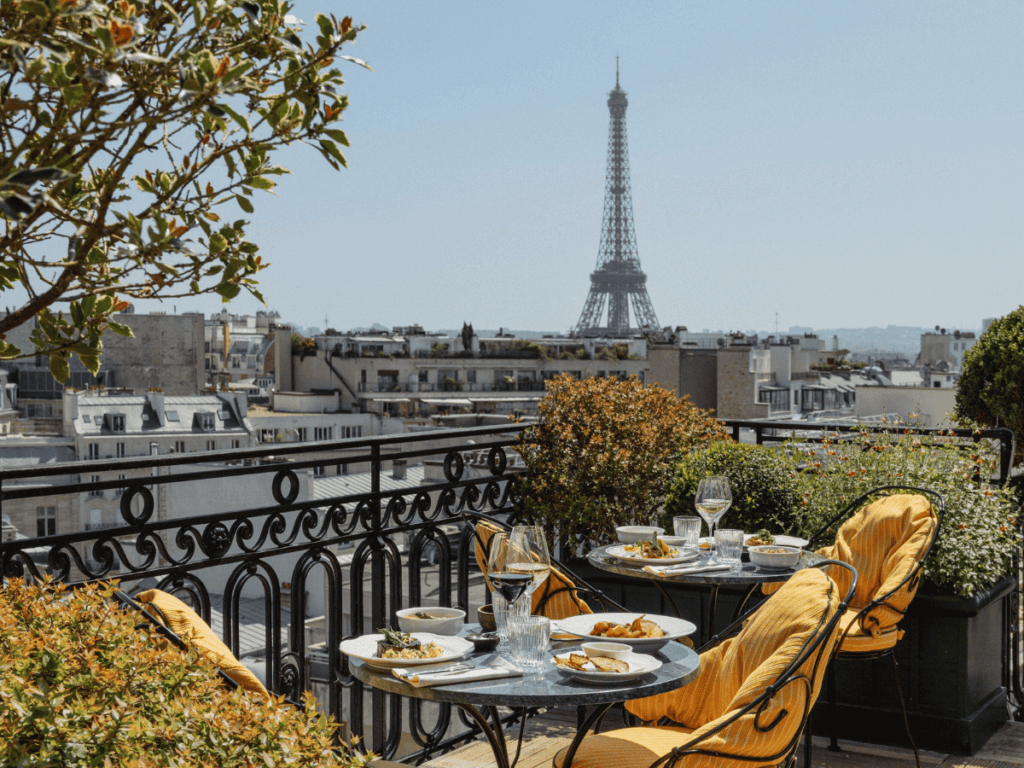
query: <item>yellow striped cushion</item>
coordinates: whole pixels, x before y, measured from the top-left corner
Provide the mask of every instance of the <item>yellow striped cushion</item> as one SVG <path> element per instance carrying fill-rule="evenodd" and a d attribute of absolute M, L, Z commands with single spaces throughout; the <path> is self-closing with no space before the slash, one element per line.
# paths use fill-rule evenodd
<path fill-rule="evenodd" d="M 783 585 L 750 620 L 737 636 L 702 654 L 700 675 L 697 680 L 677 691 L 627 702 L 626 708 L 646 722 L 655 721 L 664 716 L 694 731 L 691 738 L 698 738 L 763 693 L 819 633 L 837 610 L 841 598 L 834 582 L 821 570 L 810 569 L 799 572 Z M 780 690 L 760 715 L 760 724 L 771 723 L 784 709 L 787 713 L 776 727 L 761 733 L 754 725 L 755 713 L 748 713 L 700 744 L 701 748 L 737 757 L 712 760 L 690 756 L 680 765 L 750 766 L 749 758 L 767 758 L 785 749 L 799 729 L 808 693 L 803 681 L 796 680 Z M 818 654 L 812 654 L 798 673 L 811 681 L 810 706 L 818 695 L 825 667 L 824 663 L 814 667 Z M 584 766 L 620 766 L 592 750 L 589 738 L 580 749 L 588 753 Z M 838 627 L 827 640 L 823 656 L 826 660 L 838 635 Z M 689 741 L 676 732 L 673 747 Z"/>
<path fill-rule="evenodd" d="M 544 585 L 533 593 L 531 612 L 556 620 L 578 615 L 592 613 L 591 609 L 577 594 L 574 589 L 575 585 L 571 578 L 560 569 L 552 565 L 550 574 Z M 492 536 L 496 533 L 505 530 L 485 521 L 481 521 L 476 524 L 475 556 L 477 563 L 483 573 L 489 590 L 491 587 L 487 574 L 486 553 Z M 543 604 L 543 610 L 538 612 L 538 607 Z"/>
<path fill-rule="evenodd" d="M 154 589 L 137 594 L 136 599 L 141 603 L 154 605 L 160 611 L 154 618 L 161 620 L 160 614 L 165 618 L 168 628 L 184 640 L 202 656 L 218 667 L 243 688 L 256 693 L 266 700 L 270 698 L 269 692 L 254 674 L 238 661 L 227 646 L 221 641 L 207 624 L 186 604 L 172 595 L 159 590 Z"/>
<path fill-rule="evenodd" d="M 921 495 L 900 494 L 881 498 L 864 507 L 842 525 L 832 546 L 820 549 L 819 554 L 848 563 L 857 569 L 858 577 L 857 589 L 849 607 L 859 611 L 877 597 L 896 587 L 906 576 L 924 554 L 937 522 L 929 501 Z M 879 606 L 861 619 L 861 626 L 865 631 L 878 635 L 897 624 L 915 595 L 916 586 L 906 585 L 886 602 L 893 607 Z M 851 577 L 844 569 L 834 568 L 830 574 L 844 593 L 848 589 Z"/>
<path fill-rule="evenodd" d="M 858 621 L 850 630 L 848 634 L 841 639 L 840 651 L 863 653 L 884 651 L 895 646 L 905 633 L 896 626 L 892 626 L 879 631 L 878 635 L 865 631 Z M 845 632 L 856 616 L 857 610 L 847 609 L 840 619 L 840 632 Z"/>
<path fill-rule="evenodd" d="M 647 768 L 657 759 L 685 741 L 691 730 L 679 727 L 654 728 L 643 727 L 620 729 L 596 736 L 588 736 L 573 760 L 572 768 L 597 768 L 601 766 L 613 766 L 617 768 Z M 561 768 L 567 747 L 558 752 L 553 761 L 555 768 Z"/>

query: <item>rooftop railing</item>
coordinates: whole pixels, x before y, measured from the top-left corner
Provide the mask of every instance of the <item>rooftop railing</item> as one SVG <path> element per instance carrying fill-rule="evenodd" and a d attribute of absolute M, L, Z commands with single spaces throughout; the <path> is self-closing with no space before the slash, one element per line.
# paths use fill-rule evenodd
<path fill-rule="evenodd" d="M 458 606 L 474 621 L 476 606 L 488 600 L 473 555 L 472 529 L 464 523 L 481 515 L 514 520 L 517 475 L 524 470 L 513 446 L 525 426 L 511 425 L 419 432 L 383 437 L 285 444 L 238 450 L 79 462 L 0 470 L 0 512 L 24 519 L 40 502 L 70 495 L 87 504 L 90 493 L 126 487 L 119 500 L 120 522 L 96 527 L 58 519 L 58 535 L 0 543 L 0 572 L 5 578 L 50 576 L 70 584 L 119 578 L 127 591 L 157 586 L 190 602 L 208 623 L 222 622 L 224 640 L 236 655 L 261 671 L 269 688 L 298 701 L 303 690 L 314 690 L 321 705 L 378 755 L 395 756 L 404 734 L 416 747 L 402 758 L 411 764 L 474 737 L 476 727 L 445 705 L 426 704 L 372 690 L 355 680 L 338 648 L 341 640 L 395 624 L 398 609 L 420 605 Z M 813 442 L 865 428 L 800 422 L 725 421 L 735 437 L 762 444 L 793 438 Z M 1021 687 L 1020 579 L 1006 611 L 1007 687 L 1019 712 L 1024 700 Z M 999 482 L 1008 481 L 1014 435 L 1004 430 L 953 431 L 965 441 L 996 440 L 1001 459 Z M 265 606 L 261 622 L 243 621 L 241 606 L 256 600 Z M 100 470 L 127 478 L 93 483 L 81 480 Z M 260 641 L 246 646 L 255 626 Z M 1021 575 L 1019 552 L 1012 566 Z"/>

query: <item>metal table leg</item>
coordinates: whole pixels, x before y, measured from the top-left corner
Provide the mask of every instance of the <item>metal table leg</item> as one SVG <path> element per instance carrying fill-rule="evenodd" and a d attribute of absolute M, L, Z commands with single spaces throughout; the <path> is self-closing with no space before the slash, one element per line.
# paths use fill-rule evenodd
<path fill-rule="evenodd" d="M 579 729 L 568 749 L 563 760 L 561 768 L 569 768 L 581 743 L 592 727 L 613 705 L 612 703 L 597 706 Z"/>

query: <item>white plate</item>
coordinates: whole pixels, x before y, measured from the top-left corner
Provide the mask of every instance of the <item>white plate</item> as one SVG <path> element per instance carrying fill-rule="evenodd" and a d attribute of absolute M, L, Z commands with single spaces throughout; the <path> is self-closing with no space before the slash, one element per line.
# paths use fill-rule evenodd
<path fill-rule="evenodd" d="M 804 548 L 809 542 L 807 539 L 785 535 L 774 535 L 775 543 L 781 546 L 790 546 L 798 548 Z M 709 543 L 711 549 L 714 549 L 714 540 L 709 537 L 702 537 L 698 540 L 700 544 Z M 754 537 L 754 533 L 744 534 L 744 546 L 747 546 L 746 542 L 750 539 Z M 708 551 L 706 547 L 700 551 Z"/>
<path fill-rule="evenodd" d="M 637 612 L 619 613 L 582 614 L 551 622 L 559 631 L 588 640 L 598 640 L 624 643 L 631 646 L 633 652 L 642 653 L 650 653 L 656 651 L 671 641 L 692 634 L 697 630 L 693 623 L 682 619 L 661 615 L 646 614 L 645 618 L 655 622 L 667 634 L 663 637 L 634 639 L 617 637 L 611 638 L 590 636 L 590 632 L 598 621 L 606 621 L 619 624 L 629 624 L 641 615 Z"/>
<path fill-rule="evenodd" d="M 606 684 L 630 681 L 659 668 L 663 665 L 660 660 L 648 655 L 635 653 L 630 653 L 623 656 L 620 660 L 629 663 L 629 670 L 625 672 L 602 672 L 589 664 L 585 670 L 579 670 L 555 664 L 553 659 L 552 663 L 558 672 L 587 683 L 596 684 Z M 557 658 L 567 658 L 573 653 L 582 655 L 579 651 L 557 654 Z"/>
<path fill-rule="evenodd" d="M 785 535 L 774 535 L 774 544 L 781 546 L 787 546 L 801 548 L 806 547 L 809 541 L 803 538 Z M 747 541 L 755 536 L 751 533 L 744 536 L 744 545 L 747 546 Z"/>
<path fill-rule="evenodd" d="M 699 552 L 695 551 L 687 552 L 680 550 L 678 555 L 674 557 L 656 558 L 644 558 L 637 552 L 628 552 L 624 545 L 610 546 L 606 551 L 608 555 L 632 564 L 643 565 L 667 565 L 686 562 L 695 559 L 699 557 Z"/>
<path fill-rule="evenodd" d="M 414 632 L 411 637 L 424 642 L 435 642 L 443 649 L 442 656 L 426 659 L 383 659 L 376 657 L 377 641 L 384 639 L 382 634 L 366 635 L 342 641 L 339 647 L 342 653 L 365 662 L 370 667 L 381 669 L 403 668 L 451 661 L 462 658 L 475 648 L 470 641 L 454 636 L 443 636 L 421 632 Z"/>

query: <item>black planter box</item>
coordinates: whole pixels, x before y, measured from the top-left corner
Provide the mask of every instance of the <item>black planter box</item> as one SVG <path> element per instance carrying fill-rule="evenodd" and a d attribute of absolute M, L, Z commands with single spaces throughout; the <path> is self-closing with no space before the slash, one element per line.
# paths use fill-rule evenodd
<path fill-rule="evenodd" d="M 1005 689 L 1002 678 L 1004 632 L 1003 621 L 1004 601 L 1015 585 L 1011 576 L 985 591 L 968 598 L 930 593 L 927 584 L 921 588 L 900 626 L 906 632 L 896 651 L 911 730 L 920 749 L 956 754 L 974 754 L 1008 718 Z M 839 738 L 864 742 L 909 747 L 894 683 L 891 659 L 874 661 L 834 660 L 837 686 L 837 730 Z M 673 606 L 653 583 L 643 579 L 628 579 L 594 568 L 583 558 L 569 563 L 573 571 L 609 597 L 634 611 L 674 615 Z M 681 616 L 697 624 L 702 640 L 709 636 L 706 625 L 710 593 L 708 588 L 664 585 Z M 718 598 L 716 631 L 730 623 L 744 593 L 722 589 Z M 826 694 L 824 684 L 813 714 L 814 734 L 827 735 Z"/>
<path fill-rule="evenodd" d="M 895 649 L 910 727 L 919 748 L 956 754 L 975 754 L 1008 717 L 1005 689 L 1002 678 L 1004 631 L 1003 619 L 1004 601 L 1015 585 L 1010 576 L 988 590 L 968 598 L 931 594 L 922 586 L 900 627 L 907 632 Z M 840 738 L 909 747 L 900 711 L 890 658 L 876 661 L 835 660 L 837 695 L 837 731 Z M 824 736 L 828 731 L 824 687 L 814 711 L 814 733 Z"/>

